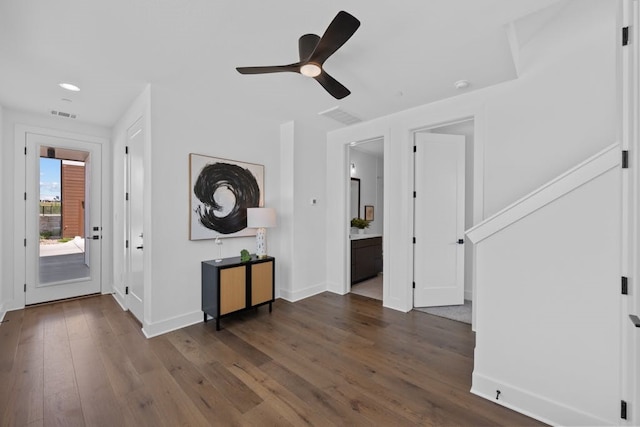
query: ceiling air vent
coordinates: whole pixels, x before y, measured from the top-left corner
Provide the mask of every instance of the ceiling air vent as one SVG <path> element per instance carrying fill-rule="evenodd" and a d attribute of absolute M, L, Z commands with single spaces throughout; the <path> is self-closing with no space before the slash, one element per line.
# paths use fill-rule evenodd
<path fill-rule="evenodd" d="M 71 114 L 66 112 L 51 110 L 51 114 L 57 116 L 69 118 L 74 119 L 77 117 L 75 114 Z"/>
<path fill-rule="evenodd" d="M 347 125 L 351 125 L 357 123 L 362 122 L 363 120 L 337 106 L 321 112 L 317 114 L 337 121 L 343 124 Z"/>

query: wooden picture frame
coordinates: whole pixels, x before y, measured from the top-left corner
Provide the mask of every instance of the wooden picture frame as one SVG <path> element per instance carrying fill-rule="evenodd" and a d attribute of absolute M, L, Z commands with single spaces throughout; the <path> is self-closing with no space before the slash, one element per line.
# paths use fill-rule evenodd
<path fill-rule="evenodd" d="M 364 219 L 368 221 L 373 221 L 374 219 L 374 206 L 370 205 L 365 205 L 364 207 L 365 215 Z"/>
<path fill-rule="evenodd" d="M 264 207 L 264 166 L 262 165 L 190 153 L 189 158 L 190 212 L 189 219 L 189 240 L 196 240 L 232 237 L 252 236 L 256 234 L 256 229 L 247 228 L 247 207 Z"/>

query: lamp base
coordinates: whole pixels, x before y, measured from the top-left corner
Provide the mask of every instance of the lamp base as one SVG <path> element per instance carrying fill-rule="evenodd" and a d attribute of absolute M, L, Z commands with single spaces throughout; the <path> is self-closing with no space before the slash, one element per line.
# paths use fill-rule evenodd
<path fill-rule="evenodd" d="M 257 229 L 256 240 L 256 254 L 257 258 L 263 258 L 267 257 L 267 253 L 266 248 L 267 250 L 266 233 L 266 228 L 262 227 Z"/>

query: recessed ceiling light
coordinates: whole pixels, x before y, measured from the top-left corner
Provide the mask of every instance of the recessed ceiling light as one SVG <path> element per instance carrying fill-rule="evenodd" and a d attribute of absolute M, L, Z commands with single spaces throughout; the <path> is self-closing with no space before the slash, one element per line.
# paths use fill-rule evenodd
<path fill-rule="evenodd" d="M 80 91 L 80 88 L 77 86 L 73 84 L 69 83 L 61 83 L 58 85 L 64 89 L 71 91 L 76 92 Z"/>
<path fill-rule="evenodd" d="M 470 84 L 467 80 L 459 80 L 454 83 L 455 88 L 458 89 L 463 89 L 467 88 Z"/>

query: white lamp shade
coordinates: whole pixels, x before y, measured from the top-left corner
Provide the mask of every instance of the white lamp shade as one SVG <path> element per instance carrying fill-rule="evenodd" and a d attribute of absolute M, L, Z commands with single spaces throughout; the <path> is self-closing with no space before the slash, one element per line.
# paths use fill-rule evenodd
<path fill-rule="evenodd" d="M 276 216 L 274 208 L 247 208 L 247 227 L 252 228 L 268 228 L 276 226 Z"/>

